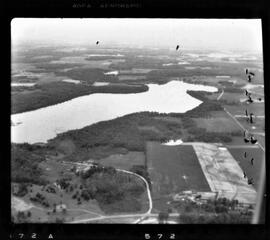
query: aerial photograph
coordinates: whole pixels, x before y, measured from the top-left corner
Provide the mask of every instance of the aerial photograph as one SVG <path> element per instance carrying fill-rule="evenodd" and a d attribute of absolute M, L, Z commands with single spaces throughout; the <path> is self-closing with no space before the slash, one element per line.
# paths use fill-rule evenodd
<path fill-rule="evenodd" d="M 265 176 L 265 122 L 263 50 L 261 21 L 257 19 L 212 19 L 110 18 L 14 18 L 11 22 L 11 107 L 10 126 L 11 142 L 11 222 L 16 223 L 110 224 L 248 224 L 252 222 L 262 195 L 262 183 Z"/>

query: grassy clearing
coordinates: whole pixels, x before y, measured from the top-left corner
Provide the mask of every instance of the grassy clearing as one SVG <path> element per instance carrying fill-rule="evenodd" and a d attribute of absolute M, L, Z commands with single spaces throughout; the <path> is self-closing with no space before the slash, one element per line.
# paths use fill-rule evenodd
<path fill-rule="evenodd" d="M 145 190 L 144 182 L 139 178 L 129 174 L 116 172 L 116 171 L 103 172 L 95 174 L 89 179 L 76 174 L 71 163 L 62 162 L 63 154 L 71 154 L 67 150 L 73 143 L 69 141 L 65 141 L 58 146 L 63 150 L 61 154 L 54 151 L 47 147 L 42 147 L 26 144 L 13 145 L 12 165 L 20 163 L 20 167 L 14 167 L 12 172 L 13 182 L 18 182 L 17 187 L 12 187 L 14 195 L 20 197 L 28 203 L 31 203 L 37 206 L 30 210 L 33 216 L 28 219 L 20 217 L 23 222 L 33 221 L 36 222 L 45 222 L 70 221 L 75 218 L 88 211 L 93 212 L 94 216 L 99 214 L 112 213 L 141 212 L 145 212 L 148 207 L 148 199 Z M 144 153 L 135 152 L 128 154 L 128 158 L 124 157 L 120 161 L 116 157 L 116 161 L 126 169 L 130 169 L 135 165 L 144 165 Z M 67 210 L 64 212 L 52 212 L 56 205 L 65 204 Z M 12 215 L 16 220 L 16 211 Z M 55 183 L 62 185 L 60 189 Z M 39 184 L 42 179 L 42 185 L 37 185 L 36 182 Z M 42 214 L 37 213 L 35 216 L 35 212 L 42 212 Z M 28 170 L 27 174 L 23 171 Z M 36 157 L 39 153 L 39 158 Z M 29 168 L 32 168 L 30 172 Z"/>
<path fill-rule="evenodd" d="M 130 170 L 131 169 L 133 165 L 145 165 L 145 156 L 143 152 L 133 152 L 131 151 L 126 154 L 115 154 L 111 155 L 106 158 L 100 159 L 98 162 L 103 165 L 106 166 L 111 166 L 120 169 L 126 170 Z"/>
<path fill-rule="evenodd" d="M 149 132 L 153 132 L 159 134 L 161 133 L 159 129 L 157 127 L 153 126 L 138 126 L 138 128 L 141 132 L 145 132 L 145 133 Z"/>
<path fill-rule="evenodd" d="M 60 176 L 69 175 L 70 166 L 63 164 L 62 164 L 60 160 L 57 160 L 53 158 L 49 159 L 47 159 L 47 160 L 40 163 L 39 166 L 42 170 L 43 175 L 49 182 L 54 183 Z"/>
<path fill-rule="evenodd" d="M 233 120 L 228 118 L 229 117 L 224 118 L 226 117 L 219 118 L 215 117 L 216 118 L 197 118 L 193 120 L 197 123 L 197 127 L 206 129 L 209 132 L 227 132 L 232 133 L 230 132 L 235 132 L 239 131 L 239 127 Z"/>
<path fill-rule="evenodd" d="M 18 187 L 12 187 L 13 194 L 20 197 L 24 202 L 33 204 L 35 206 L 29 210 L 33 216 L 28 219 L 23 219 L 24 222 L 44 222 L 71 221 L 86 213 L 94 217 L 101 215 L 127 213 L 142 213 L 147 211 L 149 205 L 144 182 L 139 178 L 130 174 L 115 171 L 114 168 L 99 168 L 99 171 L 91 169 L 81 174 L 76 174 L 72 169 L 73 165 L 68 163 L 56 164 L 52 161 L 47 161 L 42 166 L 48 173 L 45 178 L 50 182 L 42 186 L 34 184 L 30 184 L 26 185 L 27 191 L 20 191 L 20 195 L 17 195 L 18 191 Z M 57 206 L 63 204 L 67 207 L 65 211 L 57 210 Z M 17 212 L 13 210 L 13 215 L 15 219 Z M 40 214 L 35 215 L 35 212 L 40 212 Z M 34 217 L 39 215 L 39 218 Z"/>
<path fill-rule="evenodd" d="M 25 212 L 31 212 L 31 217 L 22 221 L 25 222 L 31 222 L 35 223 L 40 222 L 50 222 L 54 223 L 58 221 L 70 221 L 77 217 L 79 217 L 86 213 L 92 217 L 96 217 L 99 214 L 104 214 L 99 207 L 97 202 L 94 200 L 87 201 L 89 202 L 84 201 L 79 205 L 77 204 L 77 200 L 72 198 L 72 193 L 68 193 L 52 185 L 49 185 L 54 188 L 56 192 L 52 193 L 46 191 L 46 188 L 33 184 L 28 186 L 28 194 L 21 198 L 21 199 L 27 203 L 30 203 L 34 205 L 34 207 Z M 35 202 L 30 199 L 34 198 L 38 193 L 43 195 L 45 200 L 49 205 L 48 207 L 43 206 L 40 202 Z M 60 211 L 53 211 L 55 205 L 65 204 L 67 208 L 66 212 Z M 12 215 L 16 218 L 18 213 L 17 211 L 13 211 Z M 86 212 L 93 212 L 92 215 Z"/>

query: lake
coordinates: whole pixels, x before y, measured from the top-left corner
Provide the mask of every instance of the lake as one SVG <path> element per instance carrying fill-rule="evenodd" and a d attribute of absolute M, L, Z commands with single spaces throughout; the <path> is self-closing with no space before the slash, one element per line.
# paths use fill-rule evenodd
<path fill-rule="evenodd" d="M 35 85 L 35 83 L 11 83 L 12 88 L 13 87 L 17 87 L 21 86 L 26 87 L 31 87 Z"/>
<path fill-rule="evenodd" d="M 17 143 L 29 142 L 27 143 L 45 142 L 53 138 L 59 133 L 75 129 L 79 129 L 97 122 L 109 120 L 122 116 L 136 112 L 147 111 L 153 111 L 163 113 L 183 113 L 196 107 L 203 102 L 187 94 L 187 90 L 215 92 L 217 88 L 208 86 L 191 84 L 180 81 L 173 80 L 164 85 L 148 84 L 149 90 L 146 92 L 131 94 L 123 94 L 97 93 L 79 97 L 62 103 L 28 112 L 11 115 L 11 119 L 14 124 L 11 128 L 11 141 Z"/>

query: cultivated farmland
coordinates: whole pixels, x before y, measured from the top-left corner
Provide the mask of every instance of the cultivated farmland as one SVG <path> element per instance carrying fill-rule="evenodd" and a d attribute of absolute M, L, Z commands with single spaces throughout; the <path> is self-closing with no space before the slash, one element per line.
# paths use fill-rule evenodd
<path fill-rule="evenodd" d="M 165 205 L 167 200 L 172 200 L 167 196 L 172 196 L 169 194 L 176 193 L 186 190 L 205 191 L 211 191 L 202 171 L 200 164 L 194 150 L 192 146 L 188 145 L 168 146 L 153 142 L 147 142 L 147 162 L 148 170 L 150 174 L 152 185 L 153 204 L 154 208 L 161 208 L 160 203 L 162 201 Z"/>

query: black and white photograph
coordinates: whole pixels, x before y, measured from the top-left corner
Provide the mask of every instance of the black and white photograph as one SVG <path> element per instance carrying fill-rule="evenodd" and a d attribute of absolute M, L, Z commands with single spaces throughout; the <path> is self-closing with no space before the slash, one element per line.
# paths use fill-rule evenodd
<path fill-rule="evenodd" d="M 258 206 L 264 194 L 262 186 L 265 176 L 265 103 L 262 28 L 262 19 L 141 18 L 17 18 L 11 20 L 11 112 L 10 121 L 11 143 L 11 222 L 16 223 L 112 224 L 253 224 L 258 213 Z"/>

